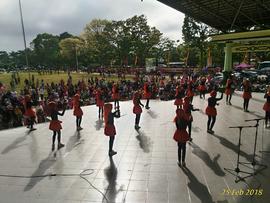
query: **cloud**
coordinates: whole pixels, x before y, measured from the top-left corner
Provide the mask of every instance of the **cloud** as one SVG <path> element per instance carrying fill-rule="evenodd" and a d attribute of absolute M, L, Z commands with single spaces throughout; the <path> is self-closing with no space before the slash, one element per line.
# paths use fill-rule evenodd
<path fill-rule="evenodd" d="M 162 32 L 165 36 L 175 40 L 181 39 L 181 28 L 183 21 L 184 15 L 177 11 L 155 0 L 145 0 L 142 2 L 139 0 L 21 0 L 22 4 L 27 44 L 29 44 L 37 34 L 45 32 L 55 34 L 59 34 L 66 31 L 76 35 L 80 34 L 87 23 L 96 18 L 115 20 L 121 20 L 129 18 L 135 15 L 139 15 L 143 14 L 147 17 L 149 25 L 154 26 Z M 18 0 L 0 0 L 0 29 L 0 50 L 5 50 L 9 51 L 23 49 L 22 34 L 20 20 Z"/>

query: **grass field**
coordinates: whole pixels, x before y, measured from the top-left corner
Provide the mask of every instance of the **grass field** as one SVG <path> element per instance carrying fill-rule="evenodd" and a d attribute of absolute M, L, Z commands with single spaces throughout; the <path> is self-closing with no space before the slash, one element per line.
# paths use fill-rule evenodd
<path fill-rule="evenodd" d="M 68 78 L 68 77 L 67 73 L 61 72 L 59 74 L 55 73 L 51 74 L 40 75 L 36 72 L 29 72 L 31 73 L 25 72 L 21 72 L 20 74 L 19 72 L 20 80 L 20 84 L 16 86 L 15 90 L 18 91 L 24 88 L 24 81 L 25 79 L 29 79 L 29 73 L 31 79 L 33 74 L 36 82 L 37 78 L 38 79 L 40 83 L 42 79 L 44 80 L 45 84 L 48 83 L 50 84 L 52 82 L 57 83 L 62 79 L 66 82 Z M 90 74 L 84 73 L 80 73 L 72 72 L 71 74 L 73 83 L 75 83 L 79 81 L 80 80 L 84 80 L 86 81 L 92 77 L 96 77 L 101 78 L 99 74 L 95 73 Z M 1 73 L 0 76 L 0 82 L 4 84 L 7 88 L 8 89 L 10 89 L 11 75 L 11 73 Z M 116 81 L 119 79 L 114 75 L 110 77 L 107 77 L 107 79 L 115 81 Z M 128 79 L 129 79 L 133 78 L 130 76 L 125 77 Z"/>

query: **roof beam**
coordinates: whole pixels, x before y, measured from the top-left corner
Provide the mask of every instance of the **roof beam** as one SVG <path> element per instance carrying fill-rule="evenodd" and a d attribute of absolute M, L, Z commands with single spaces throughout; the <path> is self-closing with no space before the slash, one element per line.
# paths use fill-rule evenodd
<path fill-rule="evenodd" d="M 220 21 L 222 21 L 228 24 L 231 24 L 231 22 L 227 19 L 222 16 L 218 15 L 210 10 L 210 9 L 206 7 L 201 5 L 198 1 L 195 1 L 189 0 L 189 2 L 194 4 L 196 6 L 208 13 L 212 15 L 213 16 L 214 16 Z M 236 25 L 236 27 L 240 28 L 241 29 L 240 27 Z"/>
<path fill-rule="evenodd" d="M 244 31 L 248 27 L 255 26 L 261 29 L 270 27 L 270 17 L 268 14 L 268 10 L 270 14 L 270 0 L 253 0 L 255 1 L 247 0 L 243 2 L 241 0 L 237 0 L 238 3 L 234 3 L 237 1 L 229 0 L 157 0 L 171 7 L 188 15 L 196 20 L 204 23 L 223 32 L 234 31 Z M 239 9 L 239 5 L 243 4 L 241 9 Z"/>
<path fill-rule="evenodd" d="M 194 13 L 191 12 L 181 5 L 179 1 L 172 1 L 174 2 L 169 1 L 168 4 L 167 4 L 163 1 L 161 0 L 157 0 L 159 1 L 181 12 L 182 12 L 187 15 L 195 19 L 196 20 L 204 23 L 207 24 L 207 19 L 205 22 L 203 19 L 199 18 L 198 19 L 195 15 L 194 17 Z M 220 26 L 215 26 L 213 25 L 211 26 L 217 29 L 218 30 L 222 30 L 220 31 L 226 32 L 226 30 L 219 27 Z M 221 20 L 219 19 L 218 18 L 219 22 L 221 22 L 223 21 L 219 21 Z"/>
<path fill-rule="evenodd" d="M 264 4 L 261 0 L 257 0 L 255 1 L 259 4 L 258 5 L 270 12 L 270 8 Z"/>
<path fill-rule="evenodd" d="M 229 29 L 232 29 L 237 18 L 240 12 L 244 2 L 244 0 L 242 0 L 242 1 L 234 17 L 233 21 L 231 25 L 231 28 Z"/>
<path fill-rule="evenodd" d="M 240 11 L 239 11 L 242 16 L 244 16 L 251 21 L 257 25 L 260 25 L 260 23 L 259 23 L 250 17 L 246 14 L 241 11 L 241 8 Z M 236 7 L 231 4 L 226 0 L 223 0 L 227 5 L 234 9 L 238 9 Z M 243 4 L 243 1 L 242 2 Z"/>

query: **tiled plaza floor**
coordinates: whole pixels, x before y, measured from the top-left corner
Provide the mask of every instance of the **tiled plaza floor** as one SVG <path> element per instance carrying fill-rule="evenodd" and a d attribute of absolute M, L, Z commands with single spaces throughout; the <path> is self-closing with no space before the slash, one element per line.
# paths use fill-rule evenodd
<path fill-rule="evenodd" d="M 24 127 L 15 129 L 0 131 L 0 176 L 0 202 L 7 203 L 52 203 L 56 202 L 71 203 L 88 202 L 165 203 L 194 203 L 201 202 L 206 203 L 217 202 L 221 203 L 232 202 L 269 202 L 270 196 L 270 179 L 269 168 L 248 179 L 244 182 L 234 183 L 235 178 L 223 168 L 235 168 L 237 151 L 238 133 L 237 129 L 229 129 L 228 126 L 249 125 L 254 125 L 254 122 L 244 123 L 244 119 L 251 119 L 264 114 L 262 110 L 263 100 L 263 94 L 254 94 L 254 99 L 250 103 L 251 112 L 247 113 L 242 112 L 242 99 L 238 94 L 233 97 L 232 106 L 227 106 L 224 99 L 217 108 L 218 114 L 214 135 L 206 134 L 206 128 L 207 116 L 203 113 L 206 106 L 206 100 L 201 100 L 197 97 L 194 98 L 194 106 L 203 110 L 194 113 L 193 132 L 194 143 L 187 145 L 186 169 L 179 168 L 177 164 L 177 146 L 172 137 L 175 130 L 173 120 L 175 112 L 173 101 L 150 101 L 151 110 L 143 110 L 141 122 L 142 129 L 138 132 L 134 130 L 134 118 L 131 101 L 121 102 L 121 111 L 122 117 L 115 121 L 117 132 L 114 149 L 119 153 L 110 160 L 108 156 L 108 138 L 103 135 L 103 122 L 97 119 L 97 108 L 93 106 L 83 108 L 84 114 L 82 125 L 84 129 L 78 134 L 75 130 L 75 118 L 69 110 L 62 119 L 63 123 L 62 136 L 66 146 L 56 153 L 51 153 L 51 139 L 52 133 L 48 128 L 49 123 L 37 125 L 37 130 L 30 133 Z M 270 153 L 260 153 L 259 150 L 270 150 L 270 129 L 264 129 L 261 121 L 259 128 L 256 160 L 269 165 Z M 241 161 L 252 161 L 255 128 L 243 129 Z M 40 176 L 48 174 L 78 174 L 85 169 L 90 169 L 91 175 L 84 176 L 90 183 L 78 176 L 26 177 L 3 177 L 3 175 L 20 176 Z M 244 195 L 228 194 L 222 194 L 228 189 L 236 191 L 243 189 Z M 247 195 L 247 189 L 254 192 L 254 196 Z M 253 170 L 241 165 L 242 170 L 251 171 Z"/>

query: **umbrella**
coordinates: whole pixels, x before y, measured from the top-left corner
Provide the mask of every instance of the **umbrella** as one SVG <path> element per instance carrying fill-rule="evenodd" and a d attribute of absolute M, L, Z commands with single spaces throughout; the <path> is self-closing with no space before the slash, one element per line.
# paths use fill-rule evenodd
<path fill-rule="evenodd" d="M 241 64 L 235 66 L 236 69 L 241 69 L 239 70 L 247 69 L 253 67 L 253 66 L 245 63 L 241 63 Z"/>

